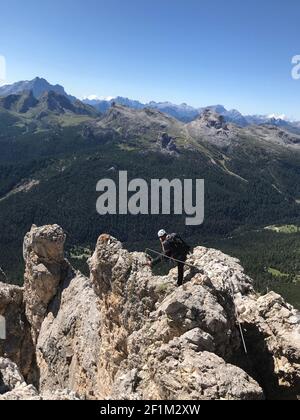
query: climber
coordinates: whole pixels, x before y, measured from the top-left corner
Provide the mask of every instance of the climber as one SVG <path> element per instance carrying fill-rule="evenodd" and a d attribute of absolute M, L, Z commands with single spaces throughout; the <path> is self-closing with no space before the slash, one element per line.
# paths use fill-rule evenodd
<path fill-rule="evenodd" d="M 170 259 L 174 259 L 174 262 L 176 262 L 178 269 L 178 276 L 177 285 L 179 286 L 183 285 L 184 267 L 187 256 L 191 251 L 191 247 L 185 243 L 179 235 L 175 233 L 169 234 L 162 228 L 158 233 L 159 238 L 163 252 L 161 255 L 156 258 L 149 261 L 148 264 L 151 268 L 158 264 L 164 260 L 164 256 Z"/>

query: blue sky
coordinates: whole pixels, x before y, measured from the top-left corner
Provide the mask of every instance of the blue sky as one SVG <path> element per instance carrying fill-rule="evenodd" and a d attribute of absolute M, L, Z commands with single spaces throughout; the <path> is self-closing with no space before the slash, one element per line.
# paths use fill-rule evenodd
<path fill-rule="evenodd" d="M 126 96 L 144 101 L 153 100 L 167 100 L 177 103 L 186 102 L 197 107 L 220 103 L 229 108 L 238 108 L 242 113 L 286 114 L 290 117 L 300 119 L 299 95 L 300 82 L 291 78 L 292 57 L 300 53 L 299 21 L 300 17 L 300 2 L 296 0 L 225 0 L 204 1 L 199 0 L 45 0 L 38 2 L 34 0 L 1 2 L 0 29 L 0 54 L 6 57 L 8 82 L 30 79 L 38 75 L 52 82 L 64 85 L 67 91 L 79 97 L 95 94 L 101 96 Z"/>

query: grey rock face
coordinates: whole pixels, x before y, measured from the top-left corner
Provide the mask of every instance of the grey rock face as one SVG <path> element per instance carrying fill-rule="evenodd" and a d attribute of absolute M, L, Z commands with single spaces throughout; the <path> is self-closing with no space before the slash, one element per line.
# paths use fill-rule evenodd
<path fill-rule="evenodd" d="M 185 126 L 188 134 L 195 139 L 200 143 L 208 143 L 212 144 L 218 148 L 225 151 L 230 147 L 231 147 L 239 142 L 239 135 L 242 129 L 232 124 L 226 123 L 223 116 L 214 112 L 210 110 L 205 110 L 199 117 Z"/>
<path fill-rule="evenodd" d="M 48 312 L 42 323 L 37 343 L 36 355 L 40 378 L 39 383 L 40 392 L 45 393 L 67 388 L 82 396 L 89 399 L 100 395 L 100 390 L 101 377 L 99 373 L 101 341 L 99 334 L 101 315 L 98 309 L 98 300 L 93 290 L 90 280 L 79 274 L 66 278 L 60 285 L 58 294 L 49 307 Z"/>
<path fill-rule="evenodd" d="M 23 384 L 8 392 L 3 395 L 0 395 L 0 401 L 3 400 L 8 400 L 12 401 L 21 400 L 26 400 L 26 401 L 30 400 L 39 401 L 43 399 L 38 393 L 34 386 L 23 383 Z"/>
<path fill-rule="evenodd" d="M 33 226 L 30 232 L 25 236 L 23 253 L 26 266 L 24 280 L 24 300 L 26 308 L 26 316 L 31 326 L 33 339 L 36 342 L 42 322 L 46 314 L 48 305 L 56 294 L 58 286 L 61 281 L 66 275 L 69 268 L 68 264 L 64 259 L 64 244 L 66 237 L 62 229 L 56 225 L 39 228 Z"/>
<path fill-rule="evenodd" d="M 0 400 L 40 400 L 37 390 L 31 385 L 27 385 L 25 381 L 16 364 L 14 364 L 11 360 L 0 357 Z"/>
<path fill-rule="evenodd" d="M 1 379 L 0 388 L 0 394 L 4 394 L 2 393 L 13 390 L 15 387 L 19 386 L 24 382 L 24 378 L 23 377 L 19 371 L 18 367 L 12 362 L 8 359 L 2 358 L 1 356 L 0 361 L 0 381 Z"/>
<path fill-rule="evenodd" d="M 53 392 L 47 392 L 44 394 L 40 395 L 34 386 L 30 385 L 27 385 L 16 364 L 15 364 L 8 359 L 0 358 L 0 400 L 79 400 L 78 396 L 74 392 L 67 389 L 57 390 Z"/>
<path fill-rule="evenodd" d="M 240 306 L 241 317 L 244 327 L 248 332 L 248 339 L 250 355 L 254 366 L 260 375 L 261 381 L 266 391 L 267 395 L 274 396 L 286 395 L 290 397 L 300 394 L 300 314 L 290 305 L 285 302 L 283 298 L 274 292 L 271 292 L 266 295 L 259 297 L 256 301 L 240 299 L 239 308 Z"/>
<path fill-rule="evenodd" d="M 65 235 L 59 226 L 48 226 L 40 228 L 34 227 L 24 240 L 24 252 L 26 267 L 24 291 L 26 311 L 35 345 L 36 369 L 39 373 L 36 389 L 24 380 L 12 362 L 0 359 L 2 399 L 195 399 L 218 399 L 235 400 L 273 398 L 279 390 L 282 395 L 296 396 L 299 392 L 300 342 L 299 338 L 300 314 L 275 293 L 259 297 L 254 292 L 251 279 L 247 276 L 237 260 L 216 250 L 197 247 L 187 261 L 196 268 L 185 268 L 185 285 L 176 288 L 176 268 L 165 276 L 154 276 L 146 263 L 145 253 L 128 253 L 116 239 L 108 235 L 100 235 L 94 254 L 89 260 L 90 278 L 75 272 L 64 258 L 63 247 Z M 25 316 L 22 300 L 22 289 L 7 285 L 0 287 L 0 312 L 5 313 L 10 308 Z M 246 366 L 241 339 L 237 325 L 237 317 L 242 324 L 252 366 Z M 26 352 L 20 351 L 19 358 L 12 352 L 18 366 Z"/>
<path fill-rule="evenodd" d="M 18 365 L 23 375 L 27 375 L 31 367 L 34 350 L 31 338 L 30 328 L 24 313 L 23 296 L 23 289 L 17 286 L 1 283 L 0 284 L 0 315 L 5 319 L 6 339 L 4 340 L 0 340 L 0 357 L 8 358 Z"/>
<path fill-rule="evenodd" d="M 162 348 L 154 355 L 160 364 L 159 370 L 155 358 L 151 359 L 153 364 L 150 368 L 152 375 L 155 375 L 155 387 L 158 397 L 164 399 L 202 400 L 213 399 L 240 400 L 263 399 L 263 393 L 257 383 L 238 367 L 227 364 L 220 358 L 216 355 L 210 352 L 196 352 L 187 348 L 174 345 L 176 343 L 172 343 Z M 146 398 L 146 390 L 144 397 Z M 153 398 L 157 395 L 153 394 Z"/>
<path fill-rule="evenodd" d="M 111 358 L 107 361 L 113 380 L 106 382 L 109 392 L 107 396 L 111 398 L 138 399 L 188 398 L 189 393 L 192 398 L 220 398 L 213 389 L 205 395 L 201 391 L 201 382 L 197 391 L 192 395 L 191 387 L 177 370 L 179 357 L 183 358 L 182 372 L 186 369 L 186 365 L 196 356 L 202 360 L 203 354 L 208 351 L 217 358 L 216 367 L 220 362 L 216 352 L 228 360 L 233 350 L 240 348 L 240 340 L 236 330 L 233 313 L 219 303 L 216 289 L 205 275 L 195 274 L 193 281 L 179 288 L 174 287 L 175 280 L 173 271 L 169 276 L 154 278 L 148 268 L 144 268 L 145 256 L 141 254 L 128 254 L 117 240 L 103 234 L 99 239 L 96 250 L 89 263 L 96 293 L 101 297 L 100 306 L 105 319 L 109 321 L 105 327 L 101 325 L 101 337 L 107 337 L 105 348 Z M 235 376 L 240 383 L 237 387 L 244 383 L 244 390 L 251 384 L 249 392 L 233 393 L 225 384 L 222 398 L 262 398 L 262 389 L 239 368 L 230 365 L 220 359 L 228 371 L 235 370 Z M 181 389 L 171 391 L 171 382 L 178 373 Z M 137 299 L 138 303 L 130 299 L 144 295 L 144 299 Z M 191 363 L 191 383 L 194 379 L 192 367 Z M 186 358 L 183 354 L 187 349 L 190 353 Z M 169 379 L 170 385 L 162 384 Z M 219 378 L 219 372 L 213 373 Z M 183 382 L 187 387 L 184 391 Z M 123 262 L 131 263 L 131 266 Z"/>

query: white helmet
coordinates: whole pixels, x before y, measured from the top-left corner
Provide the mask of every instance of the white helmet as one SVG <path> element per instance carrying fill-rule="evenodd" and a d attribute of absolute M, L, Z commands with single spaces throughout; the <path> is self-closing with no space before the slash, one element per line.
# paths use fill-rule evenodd
<path fill-rule="evenodd" d="M 163 229 L 161 229 L 158 233 L 158 237 L 160 238 L 165 236 L 166 235 L 167 235 L 166 231 Z"/>

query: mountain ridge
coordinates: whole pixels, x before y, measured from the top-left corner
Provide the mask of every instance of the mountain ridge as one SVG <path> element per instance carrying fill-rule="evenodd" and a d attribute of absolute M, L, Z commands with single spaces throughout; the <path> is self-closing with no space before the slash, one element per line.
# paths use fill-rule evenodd
<path fill-rule="evenodd" d="M 223 116 L 227 122 L 230 122 L 244 127 L 250 125 L 265 125 L 263 124 L 275 125 L 281 127 L 286 127 L 290 129 L 299 130 L 300 126 L 300 122 L 275 117 L 266 115 L 244 115 L 236 109 L 228 110 L 222 105 L 213 105 L 197 108 L 184 103 L 177 105 L 167 101 L 165 102 L 158 102 L 152 101 L 145 103 L 127 98 L 118 96 L 118 97 L 107 100 L 106 99 L 92 100 L 85 98 L 82 101 L 94 107 L 101 112 L 105 112 L 114 104 L 124 105 L 134 109 L 153 108 L 170 115 L 183 122 L 191 122 L 208 109 L 216 112 Z"/>
<path fill-rule="evenodd" d="M 244 115 L 236 109 L 228 110 L 222 105 L 212 105 L 204 107 L 194 107 L 184 103 L 178 105 L 167 101 L 163 102 L 159 102 L 151 101 L 147 103 L 143 103 L 139 101 L 125 97 L 118 96 L 114 98 L 106 99 L 95 98 L 94 94 L 90 100 L 88 97 L 82 99 L 83 103 L 93 106 L 99 112 L 104 113 L 115 103 L 135 109 L 150 108 L 157 109 L 178 119 L 184 122 L 191 122 L 207 109 L 213 110 L 224 116 L 227 122 L 234 123 L 243 127 L 250 125 L 262 125 L 266 124 L 275 125 L 281 127 L 285 127 L 294 132 L 300 132 L 300 122 L 296 121 L 292 121 L 285 118 L 266 115 Z M 0 96 L 7 96 L 11 94 L 19 94 L 23 92 L 32 90 L 34 97 L 38 99 L 46 92 L 51 90 L 69 98 L 71 102 L 75 102 L 77 98 L 66 93 L 62 85 L 51 85 L 45 78 L 37 77 L 30 81 L 22 81 L 0 87 Z"/>

